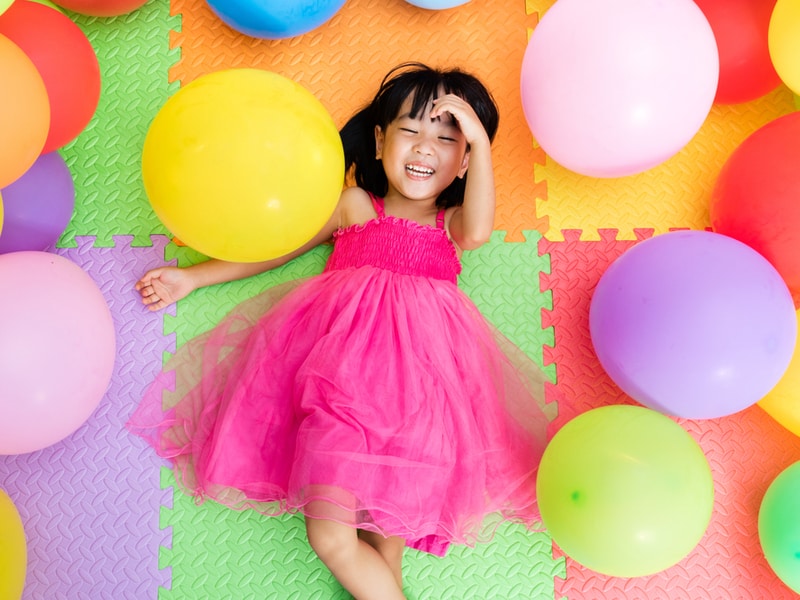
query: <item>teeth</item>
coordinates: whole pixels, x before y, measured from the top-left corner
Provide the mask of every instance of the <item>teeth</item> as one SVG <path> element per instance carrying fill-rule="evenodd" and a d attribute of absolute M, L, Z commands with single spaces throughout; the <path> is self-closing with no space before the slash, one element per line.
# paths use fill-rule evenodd
<path fill-rule="evenodd" d="M 419 174 L 428 175 L 432 175 L 434 171 L 430 168 L 411 165 L 406 165 L 406 169 L 414 173 Z"/>

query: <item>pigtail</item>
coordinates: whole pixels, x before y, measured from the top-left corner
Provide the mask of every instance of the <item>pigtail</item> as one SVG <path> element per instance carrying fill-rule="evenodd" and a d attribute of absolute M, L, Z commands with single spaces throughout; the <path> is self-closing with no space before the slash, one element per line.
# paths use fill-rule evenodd
<path fill-rule="evenodd" d="M 374 130 L 375 124 L 372 106 L 368 105 L 354 115 L 342 128 L 339 133 L 343 145 L 345 161 L 345 176 L 353 177 L 356 185 L 382 198 L 388 191 L 388 184 L 381 161 L 376 158 L 376 150 Z"/>

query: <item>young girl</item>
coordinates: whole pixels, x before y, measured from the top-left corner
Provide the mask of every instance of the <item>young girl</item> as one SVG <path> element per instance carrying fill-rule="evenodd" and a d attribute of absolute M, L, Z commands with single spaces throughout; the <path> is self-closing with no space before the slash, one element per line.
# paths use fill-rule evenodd
<path fill-rule="evenodd" d="M 305 516 L 309 543 L 326 566 L 355 598 L 402 599 L 401 561 L 404 545 L 442 555 L 450 542 L 470 544 L 487 539 L 502 519 L 534 526 L 538 521 L 534 477 L 545 443 L 544 376 L 527 357 L 487 323 L 456 283 L 462 250 L 473 250 L 488 240 L 493 228 L 495 195 L 490 145 L 499 123 L 493 97 L 475 77 L 458 70 L 440 71 L 412 62 L 389 72 L 373 100 L 341 129 L 347 166 L 358 185 L 345 189 L 329 222 L 312 241 L 289 255 L 261 263 L 238 264 L 213 259 L 187 268 L 162 267 L 147 272 L 135 286 L 151 310 L 161 309 L 200 287 L 254 275 L 284 263 L 332 237 L 335 246 L 323 273 L 287 289 L 272 290 L 239 306 L 215 329 L 183 345 L 168 368 L 177 380 L 176 400 L 162 403 L 162 393 L 172 385 L 167 371 L 150 389 L 128 426 L 173 462 L 180 486 L 199 500 L 211 498 L 235 508 L 253 508 L 267 514 L 298 511 Z"/>

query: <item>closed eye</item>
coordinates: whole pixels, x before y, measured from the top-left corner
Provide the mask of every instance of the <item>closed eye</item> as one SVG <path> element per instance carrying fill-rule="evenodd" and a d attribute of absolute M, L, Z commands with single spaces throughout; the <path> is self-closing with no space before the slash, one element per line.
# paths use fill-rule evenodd
<path fill-rule="evenodd" d="M 405 132 L 414 134 L 419 133 L 415 130 L 410 128 L 400 127 L 399 130 Z"/>
<path fill-rule="evenodd" d="M 454 138 L 445 136 L 439 136 L 439 139 L 446 142 L 454 142 L 458 141 Z"/>

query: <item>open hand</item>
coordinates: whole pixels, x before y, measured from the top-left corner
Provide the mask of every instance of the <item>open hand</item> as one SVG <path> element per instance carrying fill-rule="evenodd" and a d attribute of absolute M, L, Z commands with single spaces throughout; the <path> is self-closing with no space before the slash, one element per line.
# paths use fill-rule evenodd
<path fill-rule="evenodd" d="M 135 289 L 140 293 L 143 302 L 149 310 L 153 311 L 162 309 L 183 298 L 196 288 L 190 275 L 183 269 L 177 267 L 165 266 L 148 271 L 135 285 Z"/>

